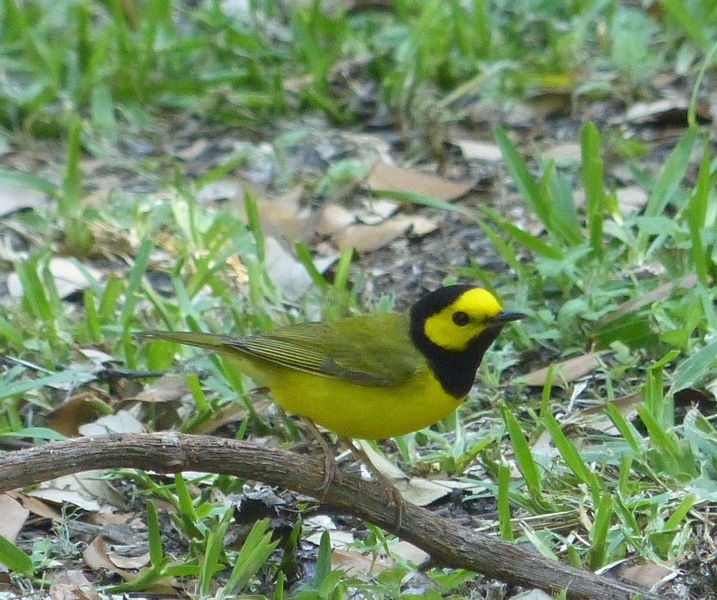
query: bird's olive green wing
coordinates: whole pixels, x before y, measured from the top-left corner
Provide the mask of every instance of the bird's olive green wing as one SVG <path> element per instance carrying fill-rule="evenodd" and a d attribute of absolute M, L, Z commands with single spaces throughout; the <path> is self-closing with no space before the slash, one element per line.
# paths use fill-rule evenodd
<path fill-rule="evenodd" d="M 374 314 L 341 319 L 335 323 L 309 323 L 280 328 L 265 334 L 238 339 L 223 339 L 224 343 L 251 356 L 291 368 L 345 380 L 361 385 L 388 387 L 405 383 L 422 364 L 422 357 L 410 341 L 407 315 L 396 313 Z"/>

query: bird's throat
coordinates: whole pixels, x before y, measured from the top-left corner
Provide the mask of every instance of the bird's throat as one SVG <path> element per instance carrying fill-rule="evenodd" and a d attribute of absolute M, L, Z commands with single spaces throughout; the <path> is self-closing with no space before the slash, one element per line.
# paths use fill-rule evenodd
<path fill-rule="evenodd" d="M 476 373 L 485 353 L 499 334 L 500 328 L 489 328 L 471 341 L 465 350 L 457 351 L 443 348 L 432 342 L 424 333 L 422 327 L 412 327 L 411 333 L 412 341 L 425 357 L 432 372 L 445 392 L 455 398 L 461 400 L 467 396 L 474 382 Z"/>

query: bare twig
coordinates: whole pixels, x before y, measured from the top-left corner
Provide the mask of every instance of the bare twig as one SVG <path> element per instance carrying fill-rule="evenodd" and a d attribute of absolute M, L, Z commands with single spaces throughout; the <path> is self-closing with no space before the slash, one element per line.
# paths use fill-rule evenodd
<path fill-rule="evenodd" d="M 324 460 L 305 457 L 292 453 L 214 437 L 160 433 L 153 434 L 113 435 L 49 443 L 39 447 L 0 455 L 0 491 L 5 491 L 85 470 L 109 468 L 136 468 L 166 473 L 186 471 L 204 471 L 258 480 L 309 495 L 322 487 Z M 438 564 L 475 571 L 513 584 L 539 587 L 553 592 L 566 589 L 568 598 L 586 600 L 658 600 L 658 596 L 629 584 L 604 578 L 543 557 L 528 549 L 477 533 L 410 503 L 406 503 L 400 527 L 396 528 L 395 509 L 380 486 L 363 481 L 355 475 L 342 472 L 341 482 L 333 482 L 322 500 L 326 505 L 382 526 L 428 552 Z"/>

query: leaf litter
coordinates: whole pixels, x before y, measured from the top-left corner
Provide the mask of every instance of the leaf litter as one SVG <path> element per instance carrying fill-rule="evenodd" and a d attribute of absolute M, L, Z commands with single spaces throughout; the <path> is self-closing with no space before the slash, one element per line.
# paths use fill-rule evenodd
<path fill-rule="evenodd" d="M 271 268 L 272 277 L 283 281 L 279 286 L 287 297 L 301 297 L 312 284 L 292 273 L 298 268 L 292 252 L 291 240 L 304 239 L 314 247 L 330 248 L 337 251 L 352 245 L 361 247 L 363 252 L 358 264 L 376 277 L 367 287 L 369 295 L 389 289 L 408 299 L 428 287 L 436 287 L 450 270 L 446 265 L 465 265 L 473 258 L 480 264 L 502 263 L 475 225 L 456 215 L 439 215 L 432 210 L 397 204 L 381 198 L 336 198 L 317 207 L 310 202 L 312 193 L 297 187 L 273 198 L 268 191 L 259 193 L 259 210 L 268 228 L 273 230 L 267 239 L 278 257 Z M 366 180 L 360 194 L 383 190 L 425 194 L 449 201 L 462 198 L 468 203 L 476 201 L 474 193 L 480 179 L 474 176 L 458 181 L 426 174 L 425 164 L 421 170 L 390 165 L 386 160 L 396 154 L 386 135 L 363 136 L 361 143 L 375 146 L 373 154 L 380 158 Z M 231 135 L 188 127 L 183 133 L 181 127 L 170 151 L 185 161 L 188 174 L 206 172 L 217 161 L 236 152 L 238 147 Z M 198 200 L 208 203 L 236 202 L 246 182 L 269 186 L 278 171 L 275 161 L 277 152 L 266 143 L 245 171 L 237 167 L 238 180 L 201 188 Z M 571 99 L 565 93 L 544 91 L 509 114 L 508 121 L 529 129 L 525 136 L 535 135 L 554 115 L 564 115 Z M 463 140 L 457 143 L 465 160 L 491 164 L 495 169 L 487 178 L 496 188 L 493 195 L 505 204 L 501 208 L 507 212 L 514 206 L 510 190 L 499 176 L 500 160 L 492 145 Z M 599 351 L 562 363 L 553 378 L 570 384 L 593 372 L 598 365 Z M 97 236 L 98 254 L 118 259 L 109 269 L 107 264 L 83 262 L 97 281 L 123 261 L 115 238 Z M 74 263 L 63 256 L 62 262 L 54 277 L 59 286 L 71 282 L 62 298 L 89 287 L 87 278 L 72 271 Z M 616 190 L 623 212 L 642 209 L 647 196 L 640 186 L 629 186 Z M 140 173 L 126 174 L 117 170 L 113 185 L 144 194 L 153 180 Z M 132 419 L 110 419 L 99 425 L 101 431 L 128 431 L 143 427 L 143 422 L 128 412 Z M 674 287 L 674 283 L 660 285 L 654 294 L 625 305 L 618 310 L 629 312 L 667 295 Z M 67 579 L 55 578 L 58 596 L 66 589 L 85 594 L 86 582 L 72 574 Z M 74 504 L 90 511 L 112 504 L 100 494 L 91 493 Z M 561 160 L 574 158 L 576 147 L 551 139 L 555 146 L 545 154 Z M 621 118 L 640 125 L 661 118 L 659 107 L 651 106 L 644 111 L 645 117 L 636 116 L 636 111 Z M 302 182 L 308 170 L 311 153 L 305 152 L 297 161 L 293 175 Z M 450 490 L 436 489 L 427 494 L 419 490 L 417 498 L 430 498 L 435 494 L 434 502 L 446 497 Z M 539 386 L 545 383 L 545 369 L 531 373 L 530 385 Z M 241 410 L 225 420 L 219 419 L 217 428 L 246 417 Z M 436 483 L 422 478 L 410 478 L 400 473 L 395 475 L 399 481 Z M 92 564 L 120 572 L 115 564 L 92 560 Z M 139 246 L 135 240 L 121 249 L 129 255 Z M 243 266 L 235 261 L 230 265 L 238 279 Z M 626 414 L 634 407 L 634 399 L 624 399 Z M 336 257 L 326 252 L 327 265 L 321 270 L 330 268 Z M 364 561 L 356 570 L 367 572 L 368 563 Z M 71 417 L 73 434 L 80 419 Z M 53 501 L 72 503 L 58 494 Z M 358 139 L 358 135 L 347 132 L 344 139 Z M 88 174 L 97 173 L 101 165 L 95 164 Z M 158 395 L 143 401 L 160 401 Z M 694 280 L 685 280 L 681 284 L 694 285 Z M 19 297 L 17 287 L 13 284 L 15 297 Z M 164 256 L 171 262 L 171 253 Z M 619 318 L 611 314 L 606 319 Z"/>

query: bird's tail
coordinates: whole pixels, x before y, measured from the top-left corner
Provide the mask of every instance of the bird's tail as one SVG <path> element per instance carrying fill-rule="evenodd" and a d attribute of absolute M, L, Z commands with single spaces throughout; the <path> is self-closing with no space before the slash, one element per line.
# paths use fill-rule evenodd
<path fill-rule="evenodd" d="M 224 346 L 228 340 L 225 336 L 221 336 L 203 333 L 187 332 L 155 331 L 140 332 L 134 336 L 139 340 L 161 340 L 170 341 L 182 344 L 204 348 L 216 351 Z"/>

